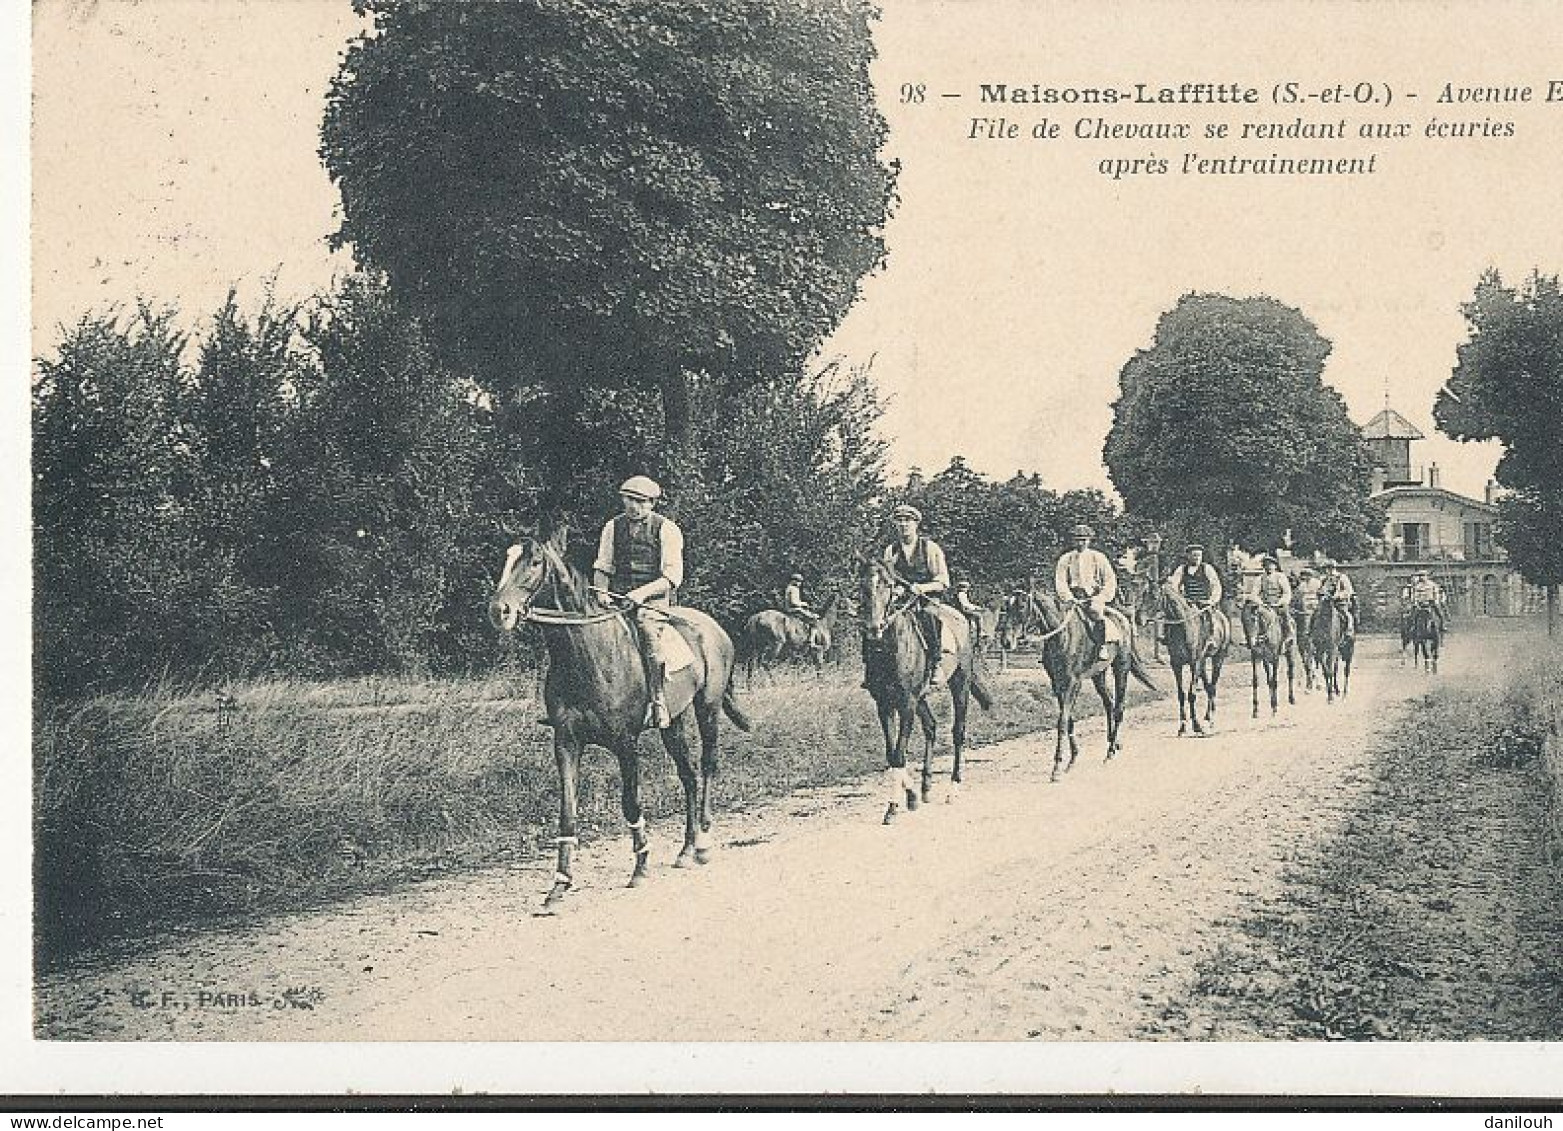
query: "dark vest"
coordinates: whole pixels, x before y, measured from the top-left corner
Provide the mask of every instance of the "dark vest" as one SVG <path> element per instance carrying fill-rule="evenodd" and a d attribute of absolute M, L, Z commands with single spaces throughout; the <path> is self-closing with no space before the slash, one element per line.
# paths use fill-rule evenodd
<path fill-rule="evenodd" d="M 899 542 L 892 543 L 894 565 L 897 572 L 903 579 L 915 584 L 933 582 L 933 574 L 929 566 L 926 537 L 919 536 L 914 546 L 910 560 L 904 556 Z"/>
<path fill-rule="evenodd" d="M 613 589 L 622 594 L 662 576 L 661 531 L 665 518 L 653 511 L 642 523 L 632 523 L 628 515 L 621 514 L 614 519 L 614 560 Z"/>
<path fill-rule="evenodd" d="M 1188 599 L 1197 603 L 1203 603 L 1210 599 L 1212 588 L 1203 562 L 1198 571 L 1191 571 L 1187 566 L 1183 567 L 1181 588 L 1183 593 Z"/>

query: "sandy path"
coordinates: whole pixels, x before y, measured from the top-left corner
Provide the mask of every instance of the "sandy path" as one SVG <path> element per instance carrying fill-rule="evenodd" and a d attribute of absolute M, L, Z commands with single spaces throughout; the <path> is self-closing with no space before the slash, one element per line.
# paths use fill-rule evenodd
<path fill-rule="evenodd" d="M 1029 737 L 978 751 L 961 797 L 880 826 L 880 783 L 798 794 L 754 813 L 719 815 L 719 851 L 708 869 L 668 870 L 680 830 L 669 821 L 654 829 L 655 883 L 634 892 L 621 887 L 631 861 L 625 837 L 586 846 L 571 908 L 557 919 L 532 916 L 551 869 L 543 864 L 453 879 L 236 932 L 193 934 L 148 956 L 44 978 L 37 990 L 39 1036 L 64 1038 L 219 1040 L 580 1040 L 1129 1039 L 1157 1026 L 1165 1003 L 1193 977 L 1198 956 L 1219 943 L 1220 923 L 1278 888 L 1288 858 L 1335 829 L 1343 793 L 1360 790 L 1371 740 L 1428 678 L 1396 666 L 1385 641 L 1365 641 L 1349 700 L 1328 706 L 1315 694 L 1273 719 L 1249 720 L 1247 659 L 1227 667 L 1221 731 L 1209 739 L 1175 739 L 1169 702 L 1131 713 L 1122 759 L 1102 765 L 1100 720 L 1086 723 L 1081 761 L 1061 785 L 1047 784 L 1052 738 Z M 1460 636 L 1440 680 L 1483 678 L 1477 639 Z M 281 995 L 292 987 L 307 991 L 296 1008 Z M 1206 1035 L 1166 1028 L 1169 1039 Z"/>

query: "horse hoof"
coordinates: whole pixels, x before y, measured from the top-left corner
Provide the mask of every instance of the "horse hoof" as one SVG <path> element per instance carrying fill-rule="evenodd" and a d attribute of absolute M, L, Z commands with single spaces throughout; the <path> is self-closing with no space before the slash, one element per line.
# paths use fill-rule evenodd
<path fill-rule="evenodd" d="M 899 812 L 899 806 L 895 803 L 891 801 L 888 805 L 882 821 L 883 824 L 888 825 L 893 823 Z"/>
<path fill-rule="evenodd" d="M 686 848 L 681 850 L 671 865 L 672 868 L 681 869 L 688 867 L 693 853 L 691 849 Z"/>
<path fill-rule="evenodd" d="M 1055 766 L 1050 775 L 1050 782 L 1055 783 L 1060 782 L 1062 774 L 1059 767 Z"/>
<path fill-rule="evenodd" d="M 637 888 L 646 884 L 649 880 L 649 874 L 643 871 L 637 869 L 632 875 L 627 883 L 627 887 L 632 888 Z"/>
<path fill-rule="evenodd" d="M 697 848 L 694 853 L 694 861 L 697 865 L 704 866 L 709 864 L 711 859 L 711 850 L 704 848 Z"/>
<path fill-rule="evenodd" d="M 908 812 L 914 812 L 919 808 L 920 802 L 919 795 L 913 790 L 909 789 L 905 791 L 906 803 L 906 808 Z"/>
<path fill-rule="evenodd" d="M 545 896 L 542 906 L 536 914 L 543 916 L 549 916 L 557 914 L 559 907 L 565 896 L 571 889 L 571 885 L 556 883 Z"/>

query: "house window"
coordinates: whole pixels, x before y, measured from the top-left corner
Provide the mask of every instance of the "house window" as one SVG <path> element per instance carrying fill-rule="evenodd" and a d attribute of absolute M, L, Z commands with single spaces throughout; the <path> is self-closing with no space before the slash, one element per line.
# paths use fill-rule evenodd
<path fill-rule="evenodd" d="M 1464 528 L 1465 558 L 1472 560 L 1489 560 L 1495 556 L 1493 543 L 1492 526 L 1491 522 L 1466 522 Z"/>

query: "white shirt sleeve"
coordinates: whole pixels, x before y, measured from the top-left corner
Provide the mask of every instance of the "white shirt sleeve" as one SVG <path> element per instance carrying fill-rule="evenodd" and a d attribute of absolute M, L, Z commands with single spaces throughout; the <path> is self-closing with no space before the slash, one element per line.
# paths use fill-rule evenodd
<path fill-rule="evenodd" d="M 684 540 L 681 530 L 671 519 L 663 521 L 661 532 L 661 573 L 675 589 L 682 585 L 684 576 Z"/>
<path fill-rule="evenodd" d="M 614 567 L 614 521 L 610 520 L 604 526 L 600 536 L 596 558 L 593 564 L 593 571 L 611 575 Z"/>
<path fill-rule="evenodd" d="M 1072 557 L 1076 551 L 1069 551 L 1060 557 L 1057 563 L 1055 571 L 1055 591 L 1061 600 L 1072 600 L 1072 593 L 1069 581 L 1069 569 Z"/>
<path fill-rule="evenodd" d="M 1097 558 L 1097 563 L 1101 578 L 1100 588 L 1098 594 L 1104 602 L 1110 602 L 1116 597 L 1118 589 L 1116 572 L 1111 562 L 1105 555 L 1098 553 Z"/>

